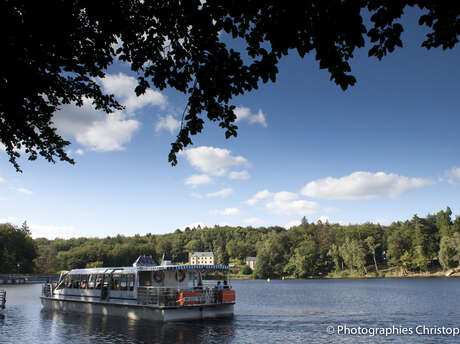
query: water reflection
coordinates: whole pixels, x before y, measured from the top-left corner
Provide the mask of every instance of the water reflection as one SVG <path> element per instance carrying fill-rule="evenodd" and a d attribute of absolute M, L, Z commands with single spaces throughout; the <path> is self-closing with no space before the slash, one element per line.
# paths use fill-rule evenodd
<path fill-rule="evenodd" d="M 136 320 L 87 314 L 73 314 L 41 310 L 40 315 L 41 325 L 52 338 L 60 337 L 61 342 L 74 343 L 76 338 L 95 339 L 99 342 L 108 343 L 120 342 L 127 343 L 199 343 L 222 343 L 231 342 L 235 336 L 234 319 L 227 319 L 165 323 L 142 320 Z"/>

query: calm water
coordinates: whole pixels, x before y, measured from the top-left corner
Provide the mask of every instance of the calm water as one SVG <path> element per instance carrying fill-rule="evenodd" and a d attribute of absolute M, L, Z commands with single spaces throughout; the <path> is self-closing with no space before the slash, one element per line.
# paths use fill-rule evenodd
<path fill-rule="evenodd" d="M 347 326 L 349 331 L 357 331 L 357 327 L 366 328 L 408 328 L 415 332 L 418 325 L 440 331 L 443 326 L 450 329 L 460 327 L 460 279 L 447 279 L 334 280 L 280 281 L 234 281 L 233 285 L 237 295 L 237 304 L 234 318 L 225 320 L 170 323 L 165 324 L 90 315 L 43 312 L 39 301 L 40 285 L 2 286 L 7 292 L 8 300 L 5 315 L 0 320 L 0 343 L 57 343 L 61 344 L 88 343 L 248 343 L 444 343 L 460 342 L 460 336 L 442 335 L 408 335 L 396 334 L 371 336 L 367 335 L 337 334 L 338 326 Z M 328 334 L 328 326 L 332 326 L 335 334 Z"/>

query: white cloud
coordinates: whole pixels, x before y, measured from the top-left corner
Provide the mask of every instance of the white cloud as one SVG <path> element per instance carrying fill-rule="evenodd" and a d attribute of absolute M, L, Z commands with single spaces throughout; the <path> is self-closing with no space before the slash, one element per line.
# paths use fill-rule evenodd
<path fill-rule="evenodd" d="M 324 216 L 320 216 L 317 220 L 317 221 L 321 221 L 323 223 L 328 223 L 330 221 L 329 218 L 330 217 Z"/>
<path fill-rule="evenodd" d="M 266 190 L 265 190 L 257 192 L 253 197 L 245 201 L 245 203 L 252 206 L 256 205 L 259 201 L 272 197 L 273 194 L 270 191 Z"/>
<path fill-rule="evenodd" d="M 0 183 L 6 182 L 5 181 L 5 179 L 1 177 L 0 178 Z"/>
<path fill-rule="evenodd" d="M 180 128 L 180 124 L 181 122 L 173 117 L 173 116 L 169 114 L 163 117 L 161 116 L 160 115 L 159 119 L 155 125 L 155 132 L 157 133 L 164 129 L 168 131 L 172 134 L 176 132 Z"/>
<path fill-rule="evenodd" d="M 199 174 L 201 175 L 193 175 L 185 179 L 185 184 L 188 185 L 196 186 L 197 185 L 208 184 L 212 182 L 212 180 L 208 175 L 204 174 Z"/>
<path fill-rule="evenodd" d="M 19 153 L 24 154 L 25 152 L 25 148 L 21 146 L 20 148 L 14 148 L 14 151 L 19 152 Z M 0 143 L 0 151 L 4 151 L 5 152 L 6 150 L 6 146 L 2 143 Z"/>
<path fill-rule="evenodd" d="M 313 214 L 319 210 L 319 205 L 315 202 L 305 200 L 297 199 L 287 199 L 283 197 L 277 199 L 276 194 L 274 198 L 266 204 L 266 208 L 270 210 L 279 215 L 298 215 L 300 216 L 309 214 Z"/>
<path fill-rule="evenodd" d="M 247 218 L 243 220 L 244 223 L 252 225 L 257 224 L 259 224 L 263 222 L 263 219 L 262 219 L 255 217 L 250 217 L 252 218 Z"/>
<path fill-rule="evenodd" d="M 273 193 L 268 190 L 264 190 L 259 192 L 258 192 L 251 198 L 245 201 L 246 204 L 253 206 L 263 201 L 265 202 L 265 208 L 278 215 L 299 215 L 301 216 L 315 213 L 321 208 L 316 202 L 299 199 L 299 196 L 295 193 L 284 191 Z"/>
<path fill-rule="evenodd" d="M 126 107 L 124 111 L 116 111 L 110 115 L 100 110 L 96 110 L 92 103 L 92 99 L 87 98 L 83 99 L 83 106 L 78 107 L 74 104 L 67 104 L 62 106 L 60 110 L 55 113 L 53 117 L 54 126 L 58 129 L 59 134 L 65 137 L 73 138 L 79 143 L 91 150 L 102 152 L 123 150 L 125 145 L 130 142 L 133 135 L 139 128 L 141 123 L 137 120 L 132 118 L 136 110 L 148 106 L 157 106 L 163 109 L 167 106 L 167 98 L 159 92 L 154 90 L 148 89 L 145 94 L 137 97 L 134 91 L 138 81 L 135 78 L 122 73 L 114 75 L 108 74 L 105 78 L 99 79 L 105 92 L 114 94 L 119 102 Z M 83 150 L 76 150 L 75 154 L 83 153 Z"/>
<path fill-rule="evenodd" d="M 453 185 L 457 185 L 458 182 L 460 182 L 460 168 L 455 167 L 445 172 L 446 177 L 448 182 Z"/>
<path fill-rule="evenodd" d="M 200 199 L 204 198 L 202 197 L 204 196 L 198 193 L 191 193 L 190 196 L 194 198 Z"/>
<path fill-rule="evenodd" d="M 250 178 L 250 176 L 247 170 L 243 170 L 241 171 L 233 171 L 229 173 L 229 178 L 231 179 L 246 180 Z"/>
<path fill-rule="evenodd" d="M 285 226 L 284 224 L 284 228 L 288 229 L 292 227 L 299 226 L 301 223 L 301 221 L 297 220 L 293 220 L 289 221 Z"/>
<path fill-rule="evenodd" d="M 75 137 L 78 142 L 83 145 L 94 151 L 104 152 L 109 151 L 114 151 L 125 150 L 124 145 L 130 142 L 131 138 L 135 131 L 137 131 L 140 125 L 139 121 L 131 119 L 127 120 L 123 114 L 119 112 L 108 115 L 104 120 L 93 122 L 91 126 L 86 129 L 88 130 L 76 134 Z"/>
<path fill-rule="evenodd" d="M 222 176 L 225 175 L 230 167 L 245 165 L 249 163 L 243 156 L 232 156 L 230 150 L 206 146 L 201 146 L 196 148 L 188 149 L 179 153 L 180 155 L 184 155 L 190 164 L 197 169 L 205 173 L 218 176 Z"/>
<path fill-rule="evenodd" d="M 137 80 L 133 77 L 127 75 L 123 73 L 119 73 L 115 75 L 107 74 L 105 78 L 99 79 L 106 93 L 114 94 L 119 102 L 126 107 L 126 112 L 131 113 L 147 105 L 158 106 L 163 109 L 167 106 L 167 98 L 159 92 L 148 88 L 143 95 L 137 96 L 134 91 L 137 85 Z"/>
<path fill-rule="evenodd" d="M 80 155 L 80 156 L 84 155 L 84 150 L 80 149 L 77 149 L 75 152 L 75 154 Z"/>
<path fill-rule="evenodd" d="M 81 107 L 71 104 L 64 105 L 61 110 L 57 111 L 54 115 L 53 120 L 58 132 L 65 137 L 70 137 L 75 138 L 77 142 L 87 147 L 91 150 L 100 152 L 122 150 L 124 149 L 124 145 L 130 141 L 134 133 L 140 126 L 140 122 L 134 119 L 128 119 L 124 113 L 120 112 L 115 112 L 111 114 L 107 114 L 94 108 L 91 100 L 87 98 L 83 100 L 83 106 Z"/>
<path fill-rule="evenodd" d="M 225 188 L 223 189 L 213 193 L 210 193 L 206 194 L 207 197 L 212 198 L 219 197 L 223 198 L 227 197 L 234 192 L 233 191 L 231 188 Z"/>
<path fill-rule="evenodd" d="M 260 108 L 257 113 L 258 114 L 252 113 L 250 109 L 246 107 L 236 107 L 234 111 L 237 117 L 236 122 L 241 121 L 246 121 L 252 124 L 256 123 L 262 125 L 263 127 L 267 127 L 265 116 Z"/>
<path fill-rule="evenodd" d="M 348 200 L 369 199 L 379 197 L 387 197 L 394 198 L 410 190 L 432 184 L 433 182 L 429 180 L 420 178 L 410 178 L 392 173 L 387 174 L 383 172 L 372 173 L 368 172 L 358 171 L 346 176 L 339 178 L 328 177 L 307 183 L 301 191 L 303 195 L 315 198 L 334 200 Z"/>
<path fill-rule="evenodd" d="M 74 227 L 70 226 L 66 226 L 44 225 L 35 225 L 31 224 L 29 227 L 31 234 L 33 238 L 38 238 L 43 237 L 49 239 L 61 238 L 66 239 L 73 238 L 81 236 L 81 234 Z"/>
<path fill-rule="evenodd" d="M 7 223 L 14 224 L 14 222 L 18 219 L 15 217 L 9 217 L 5 218 L 0 218 L 0 223 Z"/>
<path fill-rule="evenodd" d="M 24 194 L 29 195 L 33 194 L 33 192 L 32 191 L 25 188 L 20 187 L 22 188 L 17 188 L 16 191 L 17 191 Z"/>
<path fill-rule="evenodd" d="M 211 213 L 215 215 L 231 216 L 235 216 L 240 214 L 241 213 L 239 209 L 237 208 L 226 208 L 222 210 L 213 210 Z"/>

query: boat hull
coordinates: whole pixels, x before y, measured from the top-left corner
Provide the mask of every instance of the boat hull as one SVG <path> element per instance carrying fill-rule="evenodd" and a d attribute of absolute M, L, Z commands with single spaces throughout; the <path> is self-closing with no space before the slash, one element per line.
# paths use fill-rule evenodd
<path fill-rule="evenodd" d="M 131 319 L 143 319 L 157 321 L 175 321 L 231 317 L 233 316 L 233 312 L 234 304 L 201 305 L 180 307 L 163 307 L 132 304 L 125 304 L 109 302 L 60 299 L 42 296 L 41 300 L 44 310 L 98 314 L 109 316 L 116 316 Z"/>

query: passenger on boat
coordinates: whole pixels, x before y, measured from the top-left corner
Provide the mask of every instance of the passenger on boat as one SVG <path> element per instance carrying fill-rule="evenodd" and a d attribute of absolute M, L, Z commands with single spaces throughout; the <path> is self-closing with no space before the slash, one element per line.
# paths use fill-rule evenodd
<path fill-rule="evenodd" d="M 224 289 L 224 287 L 221 283 L 221 281 L 218 281 L 217 284 L 217 290 L 219 291 Z"/>
<path fill-rule="evenodd" d="M 224 280 L 223 285 L 223 289 L 229 289 L 229 286 L 227 280 Z"/>

